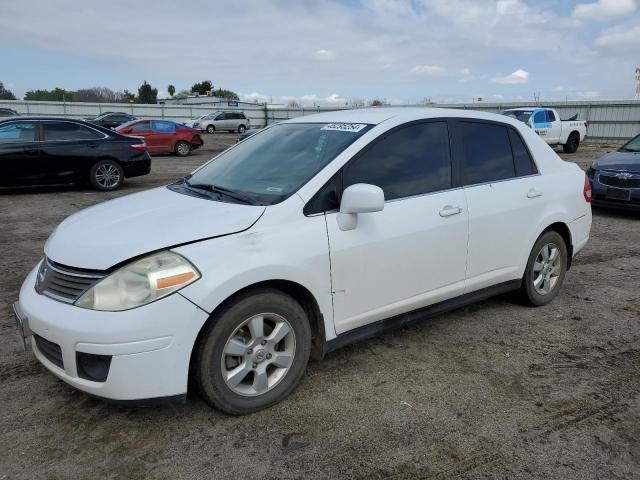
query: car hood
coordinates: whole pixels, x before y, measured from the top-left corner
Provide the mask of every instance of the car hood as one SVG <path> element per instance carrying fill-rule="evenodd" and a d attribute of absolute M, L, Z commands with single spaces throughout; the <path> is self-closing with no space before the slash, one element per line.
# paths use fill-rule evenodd
<path fill-rule="evenodd" d="M 594 168 L 601 169 L 619 170 L 638 173 L 640 170 L 640 152 L 622 152 L 616 151 L 605 154 L 594 163 Z"/>
<path fill-rule="evenodd" d="M 126 196 L 90 207 L 68 217 L 54 231 L 45 245 L 45 254 L 53 261 L 70 267 L 104 270 L 131 258 L 150 252 L 182 244 L 234 233 L 249 229 L 259 218 L 267 207 L 227 203 L 176 193 L 165 187 L 162 187 Z"/>

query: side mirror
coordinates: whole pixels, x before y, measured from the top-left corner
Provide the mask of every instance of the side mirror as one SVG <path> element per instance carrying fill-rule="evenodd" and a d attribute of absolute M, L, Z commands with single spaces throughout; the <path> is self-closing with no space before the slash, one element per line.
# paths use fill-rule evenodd
<path fill-rule="evenodd" d="M 357 214 L 362 213 L 368 213 L 382 211 L 384 207 L 384 193 L 381 188 L 373 185 L 360 183 L 352 185 L 345 189 L 342 195 L 339 212 L 337 218 L 339 228 L 344 231 L 355 229 L 357 225 Z"/>

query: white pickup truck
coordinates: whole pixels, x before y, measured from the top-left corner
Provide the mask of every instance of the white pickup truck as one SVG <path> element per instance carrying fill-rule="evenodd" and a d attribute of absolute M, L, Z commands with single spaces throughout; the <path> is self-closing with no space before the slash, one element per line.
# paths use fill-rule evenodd
<path fill-rule="evenodd" d="M 548 108 L 531 107 L 527 108 L 522 107 L 503 111 L 502 114 L 515 118 L 525 123 L 535 130 L 537 134 L 545 140 L 550 145 L 562 145 L 565 153 L 575 153 L 581 141 L 585 138 L 588 124 L 587 121 L 577 120 L 576 116 L 568 120 L 561 120 L 556 110 Z"/>

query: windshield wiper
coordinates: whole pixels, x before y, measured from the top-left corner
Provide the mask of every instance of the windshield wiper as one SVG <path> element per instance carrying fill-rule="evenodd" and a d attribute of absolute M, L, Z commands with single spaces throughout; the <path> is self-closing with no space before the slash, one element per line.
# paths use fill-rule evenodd
<path fill-rule="evenodd" d="M 226 196 L 247 204 L 255 205 L 255 202 L 253 200 L 234 191 L 226 188 L 208 184 L 191 184 L 186 178 L 184 181 L 187 186 L 194 189 L 204 190 L 210 192 L 215 193 Z"/>

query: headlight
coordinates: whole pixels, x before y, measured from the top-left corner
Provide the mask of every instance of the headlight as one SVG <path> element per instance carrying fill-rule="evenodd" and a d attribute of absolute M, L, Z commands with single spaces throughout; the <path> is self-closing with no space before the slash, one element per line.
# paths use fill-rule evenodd
<path fill-rule="evenodd" d="M 110 311 L 120 311 L 134 308 L 147 304 L 171 294 L 200 278 L 200 274 L 194 266 L 181 256 L 173 252 L 163 251 L 143 258 L 133 262 L 117 270 L 100 281 L 88 290 L 75 302 L 76 306 L 93 310 Z"/>

